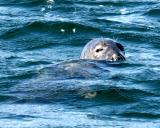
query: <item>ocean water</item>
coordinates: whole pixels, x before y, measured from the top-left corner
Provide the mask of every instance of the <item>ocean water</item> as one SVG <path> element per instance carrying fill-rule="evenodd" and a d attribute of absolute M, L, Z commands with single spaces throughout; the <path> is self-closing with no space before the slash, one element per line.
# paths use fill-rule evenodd
<path fill-rule="evenodd" d="M 160 32 L 160 0 L 64 0 L 0 0 L 0 127 L 4 128 L 95 128 L 160 128 Z M 80 53 L 85 45 L 90 39 L 104 37 L 114 39 L 124 45 L 126 54 L 126 61 L 113 63 L 104 61 L 95 61 L 79 60 Z"/>

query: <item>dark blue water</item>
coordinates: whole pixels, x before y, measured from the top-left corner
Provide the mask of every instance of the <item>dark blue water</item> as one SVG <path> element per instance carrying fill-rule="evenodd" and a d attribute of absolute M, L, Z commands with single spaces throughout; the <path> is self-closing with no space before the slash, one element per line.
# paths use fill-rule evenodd
<path fill-rule="evenodd" d="M 72 127 L 81 128 L 151 128 L 160 128 L 160 32 L 160 1 L 158 0 L 61 0 L 50 1 L 44 0 L 1 0 L 0 3 L 0 127 L 7 128 L 54 128 L 68 128 Z M 84 61 L 78 59 L 85 44 L 90 40 L 99 37 L 106 37 L 116 40 L 125 46 L 126 56 L 126 61 L 122 63 L 114 63 L 103 61 Z"/>

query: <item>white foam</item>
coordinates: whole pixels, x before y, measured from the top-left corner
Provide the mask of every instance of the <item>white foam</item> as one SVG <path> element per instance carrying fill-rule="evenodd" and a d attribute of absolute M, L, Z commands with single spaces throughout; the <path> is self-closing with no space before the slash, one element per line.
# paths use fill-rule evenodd
<path fill-rule="evenodd" d="M 128 13 L 127 9 L 125 8 L 121 9 L 120 10 L 121 14 L 123 15 Z"/>

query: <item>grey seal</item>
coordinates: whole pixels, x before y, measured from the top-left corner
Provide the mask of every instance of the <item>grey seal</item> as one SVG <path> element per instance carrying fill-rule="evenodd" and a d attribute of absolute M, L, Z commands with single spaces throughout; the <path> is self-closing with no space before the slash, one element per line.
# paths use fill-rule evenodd
<path fill-rule="evenodd" d="M 92 40 L 87 43 L 83 49 L 81 53 L 80 59 L 84 59 L 99 60 L 116 61 L 124 61 L 125 59 L 125 53 L 123 45 L 119 43 L 114 40 L 107 38 L 96 38 Z"/>

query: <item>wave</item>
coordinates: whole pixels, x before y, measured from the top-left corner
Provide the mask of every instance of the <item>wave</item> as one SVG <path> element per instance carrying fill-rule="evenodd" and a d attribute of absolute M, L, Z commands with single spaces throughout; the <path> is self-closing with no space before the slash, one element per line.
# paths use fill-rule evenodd
<path fill-rule="evenodd" d="M 4 1 L 0 2 L 0 5 L 3 6 L 15 5 L 16 7 L 16 5 L 21 6 L 33 6 L 44 5 L 48 2 L 45 2 L 48 0 L 6 0 L 8 1 Z"/>
<path fill-rule="evenodd" d="M 156 17 L 158 17 L 156 18 L 160 17 L 160 9 L 150 9 L 149 11 L 144 14 L 145 15 Z"/>
<path fill-rule="evenodd" d="M 66 5 L 75 3 L 79 4 L 92 5 L 100 5 L 115 6 L 133 6 L 138 4 L 139 5 L 149 4 L 153 4 L 157 3 L 157 0 L 153 0 L 147 1 L 149 0 L 144 1 L 144 0 L 142 1 L 136 0 L 120 1 L 122 0 L 118 1 L 108 1 L 110 0 L 105 1 L 105 0 L 98 1 L 86 0 L 88 1 L 78 0 L 77 1 L 71 0 L 55 0 L 55 3 L 59 4 L 63 3 L 61 4 L 66 4 Z M 42 5 L 46 4 L 48 0 L 9 0 L 5 1 L 2 1 L 1 0 L 0 5 L 28 5 L 33 6 L 38 5 Z"/>
<path fill-rule="evenodd" d="M 114 103 L 130 103 L 138 101 L 144 98 L 153 96 L 157 96 L 158 94 L 152 91 L 152 89 L 138 89 L 134 88 L 117 86 L 117 81 L 112 81 L 112 85 L 109 80 L 105 83 L 107 84 L 102 84 L 104 80 L 99 80 L 99 78 L 102 78 L 104 74 L 109 75 L 109 72 L 105 71 L 102 70 L 104 69 L 99 69 L 92 63 L 91 62 L 88 66 L 85 62 L 85 64 L 81 66 L 86 66 L 80 69 L 83 71 L 81 71 L 77 69 L 79 68 L 72 70 L 66 69 L 66 66 L 55 65 L 55 67 L 49 68 L 38 71 L 30 71 L 26 72 L 18 73 L 9 77 L 5 78 L 5 82 L 10 81 L 15 82 L 20 81 L 13 86 L 14 87 L 11 86 L 7 88 L 8 92 L 7 90 L 8 97 L 9 96 L 17 97 L 16 101 L 15 102 L 19 103 L 23 102 L 28 103 L 28 102 L 39 103 L 59 102 L 64 101 L 85 100 L 86 95 L 88 95 L 88 93 L 96 92 L 96 97 L 93 98 L 99 102 L 108 101 Z M 92 85 L 90 82 L 91 80 L 93 83 Z M 19 97 L 21 99 L 17 100 Z M 6 88 L 4 85 L 3 88 Z M 84 71 L 85 69 L 87 72 Z M 23 83 L 19 82 L 22 81 Z M 107 79 L 107 77 L 104 78 Z M 102 76 L 100 75 L 103 74 Z"/>
<path fill-rule="evenodd" d="M 130 118 L 128 117 L 132 118 L 130 117 L 135 118 L 142 118 L 147 119 L 145 118 L 154 119 L 159 119 L 160 118 L 160 114 L 149 113 L 145 112 L 147 113 L 137 112 L 126 112 L 121 115 L 124 117 L 126 117 Z"/>
<path fill-rule="evenodd" d="M 54 87 L 50 85 L 47 86 L 49 86 L 51 87 L 47 87 L 45 84 L 44 87 L 39 86 L 34 88 L 33 86 L 37 86 L 39 85 L 33 85 L 32 87 L 28 85 L 29 89 L 21 87 L 21 90 L 20 88 L 15 90 L 16 89 L 8 89 L 8 93 L 6 95 L 6 99 L 4 96 L 0 101 L 1 102 L 8 101 L 12 102 L 21 103 L 23 102 L 28 103 L 41 103 L 60 102 L 65 102 L 63 103 L 70 101 L 70 102 L 75 101 L 81 102 L 82 101 L 87 100 L 86 97 L 87 95 L 94 92 L 97 95 L 91 99 L 96 101 L 98 103 L 110 102 L 111 104 L 114 103 L 123 103 L 123 104 L 139 102 L 141 99 L 145 99 L 146 97 L 150 97 L 155 95 L 154 93 L 148 92 L 144 90 L 134 89 L 130 89 L 118 87 L 109 87 L 104 89 L 94 90 L 96 89 L 85 90 L 85 87 L 80 87 L 67 89 L 66 87 L 62 86 L 57 87 L 59 86 Z M 93 88 L 95 88 L 96 84 Z"/>
<path fill-rule="evenodd" d="M 146 90 L 133 89 L 135 88 L 131 89 L 120 87 L 110 87 L 107 89 L 97 91 L 97 95 L 96 100 L 100 102 L 103 101 L 103 102 L 106 101 L 110 101 L 112 103 L 133 103 L 138 101 L 142 98 L 154 95 L 153 93 L 145 91 Z"/>
<path fill-rule="evenodd" d="M 77 30 L 77 34 L 80 33 L 87 33 L 92 32 L 97 33 L 101 32 L 100 29 L 97 28 L 92 26 L 88 26 L 84 24 L 77 23 L 71 22 L 62 22 L 58 21 L 56 22 L 34 21 L 36 22 L 28 23 L 22 27 L 13 29 L 8 31 L 1 35 L 0 36 L 3 39 L 10 39 L 18 37 L 22 35 L 28 34 L 30 32 L 35 32 L 42 33 L 47 32 L 45 33 L 50 33 L 58 35 L 59 34 L 64 34 L 62 35 L 66 34 L 62 32 L 64 31 L 65 31 L 67 35 L 72 34 L 74 33 L 73 29 L 77 29 L 75 31 Z M 62 30 L 63 28 L 63 31 Z"/>
<path fill-rule="evenodd" d="M 111 0 L 104 1 L 106 0 L 95 1 L 89 0 L 85 1 L 81 0 L 77 0 L 77 2 L 75 3 L 90 5 L 98 5 L 111 6 L 115 6 L 119 7 L 124 6 L 137 6 L 138 3 L 138 5 L 142 5 L 147 4 L 145 5 L 149 4 L 153 4 L 158 2 L 155 0 L 150 1 L 146 0 L 147 1 L 142 0 L 144 1 L 135 0 L 121 1 L 122 0 L 116 1 L 109 1 Z"/>
<path fill-rule="evenodd" d="M 2 95 L 1 93 L 0 98 L 0 102 L 3 103 L 3 102 L 8 103 L 12 103 L 17 100 L 17 98 L 13 96 L 6 95 Z"/>
<path fill-rule="evenodd" d="M 78 45 L 84 45 L 85 42 L 86 44 L 86 40 L 92 39 L 94 35 L 104 35 L 104 33 L 99 29 L 95 27 L 84 24 L 77 23 L 71 22 L 62 22 L 58 21 L 52 22 L 39 21 L 35 21 L 35 22 L 25 24 L 23 27 L 15 28 L 7 31 L 0 35 L 0 38 L 4 40 L 4 42 L 6 41 L 3 46 L 5 47 L 5 46 L 9 49 L 14 51 L 25 50 L 31 50 L 36 49 L 45 48 L 53 46 L 62 45 L 73 45 L 71 46 Z M 79 43 L 76 42 L 81 42 Z"/>

